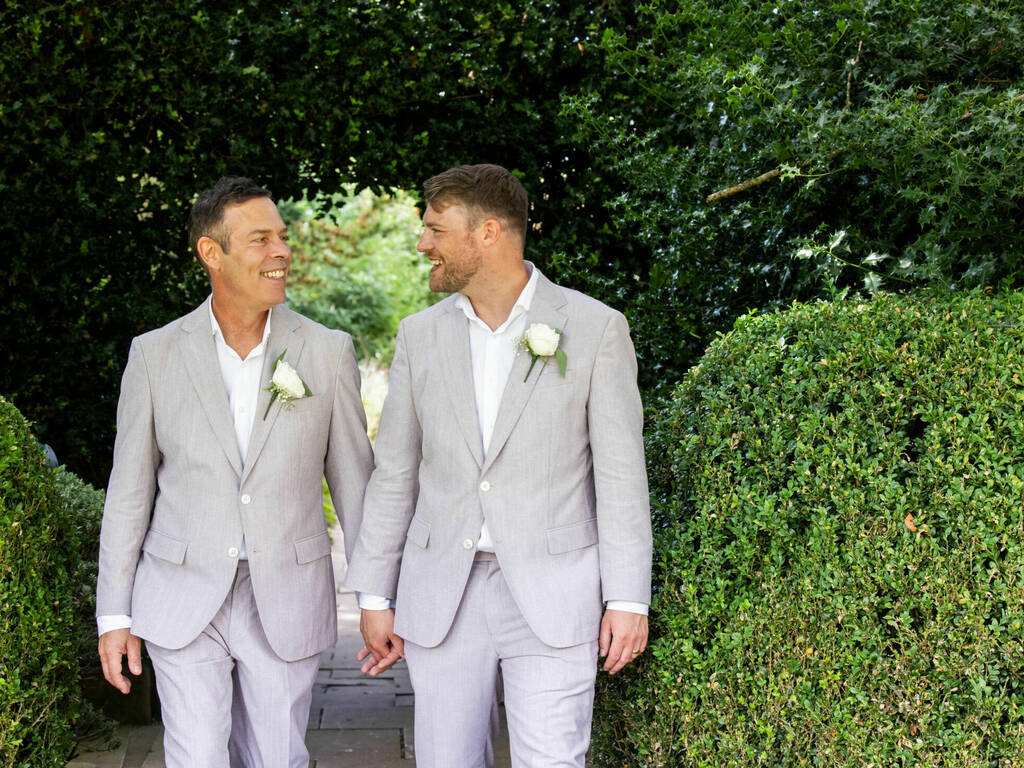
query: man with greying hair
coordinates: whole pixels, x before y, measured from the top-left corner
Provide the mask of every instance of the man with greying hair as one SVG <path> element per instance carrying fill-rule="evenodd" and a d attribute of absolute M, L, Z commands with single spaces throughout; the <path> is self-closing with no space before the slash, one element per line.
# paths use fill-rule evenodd
<path fill-rule="evenodd" d="M 375 675 L 405 655 L 415 694 L 415 752 L 419 768 L 472 768 L 492 765 L 498 673 L 500 668 L 514 766 L 583 766 L 589 742 L 597 659 L 613 675 L 646 649 L 651 570 L 651 533 L 642 436 L 643 413 L 636 382 L 636 362 L 625 317 L 594 299 L 551 283 L 524 256 L 528 203 L 525 189 L 511 173 L 493 164 L 451 168 L 424 183 L 426 206 L 418 249 L 431 260 L 430 289 L 454 294 L 401 323 L 376 445 L 376 466 L 367 489 L 363 526 L 347 573 L 346 585 L 361 591 L 364 672 Z"/>
<path fill-rule="evenodd" d="M 133 674 L 140 674 L 140 638 L 145 640 L 154 665 L 165 733 L 165 761 L 168 768 L 308 767 L 304 737 L 320 652 L 336 642 L 335 585 L 321 493 L 325 475 L 350 550 L 360 525 L 363 495 L 372 464 L 353 343 L 348 334 L 324 328 L 282 305 L 292 258 L 285 225 L 269 193 L 249 179 L 226 177 L 198 196 L 190 217 L 190 245 L 209 275 L 212 295 L 191 313 L 133 340 L 121 387 L 113 465 L 102 522 L 97 600 L 100 655 L 106 680 L 126 694 L 132 683 L 121 673 L 124 655 Z"/>

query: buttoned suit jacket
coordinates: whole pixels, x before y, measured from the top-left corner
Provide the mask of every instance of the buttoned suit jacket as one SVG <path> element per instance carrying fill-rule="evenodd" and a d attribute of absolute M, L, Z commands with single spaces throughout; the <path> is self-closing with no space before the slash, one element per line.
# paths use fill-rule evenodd
<path fill-rule="evenodd" d="M 625 317 L 594 299 L 556 285 L 540 275 L 526 323 L 543 323 L 562 331 L 559 344 L 568 357 L 564 378 L 554 361 L 538 361 L 528 376 L 532 356 L 519 353 L 504 389 L 489 448 L 484 452 L 476 407 L 467 319 L 453 296 L 401 322 L 376 445 L 376 466 L 367 489 L 364 524 L 346 578 L 347 587 L 396 599 L 395 630 L 399 636 L 430 648 L 447 635 L 465 589 L 482 523 L 486 520 L 503 574 L 523 616 L 537 636 L 552 647 L 568 647 L 597 637 L 604 600 L 650 602 L 651 529 L 642 437 L 643 413 L 636 382 L 636 361 Z"/>
<path fill-rule="evenodd" d="M 244 537 L 256 606 L 268 642 L 281 658 L 291 661 L 316 654 L 336 641 L 336 605 L 330 541 L 322 504 L 322 477 L 326 478 L 349 551 L 359 529 L 365 485 L 372 467 L 353 344 L 348 334 L 321 326 L 281 305 L 272 309 L 268 345 L 264 354 L 259 399 L 244 465 L 241 459 L 210 323 L 209 298 L 197 309 L 162 328 L 134 338 L 122 381 L 113 464 L 102 522 L 96 615 L 131 614 L 133 634 L 169 649 L 182 648 L 196 638 L 216 614 L 232 586 Z M 275 358 L 286 351 L 283 359 L 295 368 L 312 393 L 285 406 L 280 399 L 270 405 L 269 383 Z"/>

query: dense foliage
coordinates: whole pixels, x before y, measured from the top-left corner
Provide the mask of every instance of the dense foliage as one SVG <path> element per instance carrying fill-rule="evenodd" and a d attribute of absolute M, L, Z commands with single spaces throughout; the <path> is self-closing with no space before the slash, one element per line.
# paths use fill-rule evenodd
<path fill-rule="evenodd" d="M 81 0 L 50 4 L 10 0 L 0 10 L 0 192 L 8 207 L 0 228 L 8 245 L 0 259 L 4 283 L 0 312 L 0 345 L 11 364 L 0 367 L 0 389 L 33 420 L 40 435 L 74 471 L 95 484 L 105 484 L 109 467 L 117 390 L 131 336 L 164 323 L 196 304 L 206 291 L 203 278 L 185 247 L 184 223 L 194 194 L 224 173 L 250 174 L 281 198 L 312 199 L 355 186 L 416 189 L 424 178 L 457 162 L 497 161 L 521 174 L 533 194 L 534 245 L 539 254 L 600 245 L 602 208 L 592 202 L 594 156 L 571 142 L 572 121 L 560 115 L 560 98 L 600 70 L 601 54 L 590 35 L 601 24 L 623 25 L 632 14 L 632 3 L 552 0 L 452 4 L 438 0 L 405 0 L 383 4 L 373 0 L 294 0 L 270 6 L 145 1 L 102 4 Z"/>
<path fill-rule="evenodd" d="M 88 738 L 94 743 L 113 740 L 115 722 L 103 714 L 98 703 L 89 699 L 90 691 L 103 690 L 109 686 L 102 677 L 102 670 L 97 653 L 97 635 L 95 609 L 100 531 L 105 497 L 105 493 L 87 483 L 63 467 L 58 467 L 54 472 L 58 497 L 64 508 L 65 518 L 72 527 L 80 554 L 77 572 L 70 585 L 75 593 L 74 610 L 75 631 L 74 639 L 83 695 L 75 729 L 79 739 Z"/>
<path fill-rule="evenodd" d="M 1024 293 L 975 293 L 796 305 L 784 313 L 746 316 L 691 369 L 649 433 L 648 452 L 655 505 L 657 592 L 652 613 L 653 641 L 640 669 L 603 682 L 596 721 L 595 766 L 861 766 L 872 765 L 1014 766 L 1024 754 Z"/>
<path fill-rule="evenodd" d="M 607 66 L 605 78 L 567 103 L 568 113 L 580 121 L 578 138 L 628 181 L 629 195 L 606 197 L 621 228 L 654 255 L 648 260 L 616 255 L 617 272 L 597 268 L 612 253 L 585 263 L 569 258 L 561 267 L 618 305 L 628 304 L 647 385 L 676 382 L 713 336 L 750 309 L 783 306 L 793 299 L 830 295 L 845 288 L 904 290 L 935 284 L 959 288 L 1004 282 L 1022 286 L 1024 169 L 1024 5 L 1014 0 L 967 2 L 960 0 L 782 0 L 770 4 L 754 0 L 651 0 L 640 7 L 636 25 L 606 28 L 602 40 Z"/>
<path fill-rule="evenodd" d="M 327 326 L 352 333 L 359 358 L 378 358 L 380 363 L 389 364 L 399 320 L 430 305 L 437 297 L 428 290 L 429 261 L 415 250 L 420 228 L 418 209 L 409 193 L 398 192 L 393 195 L 375 195 L 369 190 L 349 192 L 315 203 L 303 200 L 281 203 L 281 209 L 287 223 L 294 260 L 288 287 L 290 307 Z"/>
<path fill-rule="evenodd" d="M 78 712 L 78 659 L 76 653 L 75 610 L 80 553 L 68 507 L 61 502 L 52 471 L 45 465 L 43 454 L 26 421 L 12 404 L 0 397 L 0 660 L 0 765 L 4 768 L 50 768 L 64 765 L 75 741 L 72 726 Z"/>

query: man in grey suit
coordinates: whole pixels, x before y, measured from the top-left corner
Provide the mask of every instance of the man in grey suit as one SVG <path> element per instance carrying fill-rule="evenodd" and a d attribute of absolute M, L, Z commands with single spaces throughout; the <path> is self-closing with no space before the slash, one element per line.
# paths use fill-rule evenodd
<path fill-rule="evenodd" d="M 145 639 L 154 665 L 165 731 L 165 761 L 170 768 L 308 766 L 304 737 L 319 653 L 336 641 L 335 585 L 321 493 L 325 475 L 350 550 L 360 524 L 364 489 L 372 467 L 353 344 L 348 334 L 324 328 L 282 306 L 292 258 L 283 221 L 268 192 L 246 178 L 225 178 L 199 195 L 190 215 L 190 244 L 208 273 L 213 294 L 196 310 L 133 341 L 122 383 L 114 457 L 101 531 L 97 605 L 100 655 L 106 679 L 124 693 L 131 687 L 121 668 L 124 655 L 133 674 L 140 673 L 140 638 Z"/>
<path fill-rule="evenodd" d="M 425 182 L 424 230 L 418 248 L 431 260 L 430 288 L 454 295 L 401 322 L 376 448 L 376 467 L 365 498 L 365 519 L 347 575 L 346 585 L 361 591 L 364 672 L 375 675 L 405 655 L 416 697 L 415 748 L 419 768 L 472 768 L 491 764 L 499 667 L 515 766 L 583 766 L 588 745 L 598 654 L 607 672 L 615 674 L 645 649 L 650 595 L 651 535 L 635 357 L 624 316 L 595 300 L 552 283 L 523 258 L 528 206 L 526 191 L 512 174 L 496 165 L 451 168 Z"/>

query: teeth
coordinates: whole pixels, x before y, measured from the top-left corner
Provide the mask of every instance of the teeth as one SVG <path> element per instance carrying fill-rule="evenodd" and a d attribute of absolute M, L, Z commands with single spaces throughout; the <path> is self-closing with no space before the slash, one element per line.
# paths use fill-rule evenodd
<path fill-rule="evenodd" d="M 276 270 L 263 272 L 264 275 L 270 278 L 283 278 L 285 275 L 285 270 L 280 269 Z"/>

